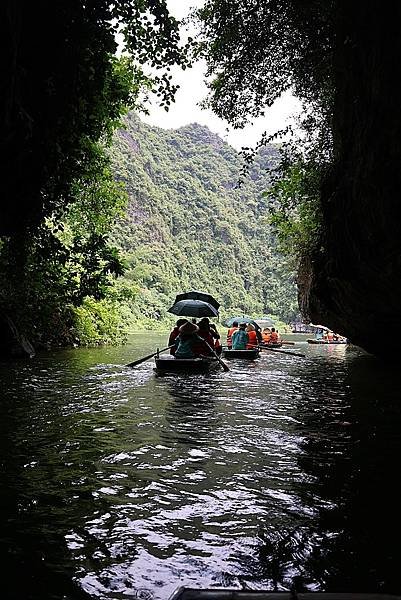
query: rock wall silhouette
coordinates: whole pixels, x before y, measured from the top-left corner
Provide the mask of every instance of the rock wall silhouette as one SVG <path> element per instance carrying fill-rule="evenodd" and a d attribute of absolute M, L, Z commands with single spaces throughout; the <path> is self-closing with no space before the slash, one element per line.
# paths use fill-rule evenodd
<path fill-rule="evenodd" d="M 393 1 L 382 4 L 372 0 L 363 3 L 339 2 L 336 45 L 335 50 L 336 91 L 333 123 L 335 163 L 323 186 L 322 195 L 323 219 L 324 225 L 320 247 L 313 256 L 304 260 L 299 275 L 300 302 L 303 313 L 314 322 L 323 322 L 337 331 L 346 335 L 355 343 L 374 353 L 381 352 L 378 342 L 386 331 L 386 356 L 397 343 L 395 331 L 398 319 L 401 294 L 401 234 L 400 219 L 401 173 L 401 92 L 397 83 L 399 66 L 401 59 L 401 4 Z"/>

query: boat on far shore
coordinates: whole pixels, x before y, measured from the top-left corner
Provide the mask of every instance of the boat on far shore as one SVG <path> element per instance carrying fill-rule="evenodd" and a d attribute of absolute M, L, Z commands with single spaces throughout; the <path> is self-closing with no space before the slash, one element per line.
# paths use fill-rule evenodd
<path fill-rule="evenodd" d="M 346 339 L 336 340 L 320 339 L 316 339 L 313 338 L 305 340 L 310 344 L 314 344 L 333 345 L 348 344 L 348 340 Z"/>
<path fill-rule="evenodd" d="M 323 325 L 315 325 L 311 323 L 310 327 L 314 328 L 315 332 L 315 338 L 309 338 L 305 341 L 310 344 L 319 344 L 332 345 L 347 344 L 349 339 L 333 331 L 327 327 Z"/>

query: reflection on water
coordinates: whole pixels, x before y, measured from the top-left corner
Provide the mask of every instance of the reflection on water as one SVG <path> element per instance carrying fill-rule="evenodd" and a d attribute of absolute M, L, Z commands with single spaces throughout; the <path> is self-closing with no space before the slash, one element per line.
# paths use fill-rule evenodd
<path fill-rule="evenodd" d="M 209 375 L 155 377 L 150 361 L 130 370 L 123 365 L 165 344 L 159 336 L 142 334 L 128 347 L 69 351 L 40 357 L 31 362 L 1 366 L 2 403 L 0 407 L 2 511 L 1 548 L 2 564 L 9 576 L 3 581 L 1 599 L 97 598 L 119 599 L 147 593 L 155 598 L 167 598 L 178 585 L 243 587 L 253 589 L 285 590 L 295 584 L 298 589 L 337 591 L 385 591 L 400 594 L 399 569 L 401 555 L 398 487 L 400 451 L 400 414 L 396 372 L 352 346 L 308 347 L 303 341 L 295 348 L 307 354 L 305 359 L 267 352 L 256 362 L 230 361 L 230 373 L 218 372 Z"/>

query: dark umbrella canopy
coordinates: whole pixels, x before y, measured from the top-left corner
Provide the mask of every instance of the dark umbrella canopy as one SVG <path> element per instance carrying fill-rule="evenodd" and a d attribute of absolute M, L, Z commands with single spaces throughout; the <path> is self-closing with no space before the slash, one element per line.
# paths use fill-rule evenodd
<path fill-rule="evenodd" d="M 257 331 L 261 329 L 260 325 L 251 317 L 244 315 L 246 316 L 237 317 L 233 317 L 229 318 L 224 321 L 224 325 L 228 327 L 232 327 L 233 323 L 236 322 L 239 324 L 244 323 L 249 323 L 253 325 Z"/>
<path fill-rule="evenodd" d="M 274 326 L 274 323 L 272 319 L 268 318 L 263 318 L 261 319 L 256 319 L 256 321 L 260 327 L 264 328 L 266 327 L 270 327 Z"/>
<path fill-rule="evenodd" d="M 241 316 L 237 316 L 231 317 L 225 320 L 224 322 L 224 326 L 231 327 L 235 321 L 239 324 L 244 323 L 249 323 L 253 322 L 253 318 L 247 315 L 243 315 Z"/>
<path fill-rule="evenodd" d="M 185 299 L 174 303 L 174 305 L 168 309 L 168 313 L 169 312 L 178 316 L 201 317 L 218 317 L 218 311 L 215 307 L 208 303 L 200 300 L 192 299 Z"/>
<path fill-rule="evenodd" d="M 209 293 L 193 290 L 192 291 L 181 293 L 176 296 L 175 303 L 184 300 L 188 299 L 199 300 L 207 303 L 213 306 L 217 310 L 219 309 L 220 305 L 218 301 Z"/>

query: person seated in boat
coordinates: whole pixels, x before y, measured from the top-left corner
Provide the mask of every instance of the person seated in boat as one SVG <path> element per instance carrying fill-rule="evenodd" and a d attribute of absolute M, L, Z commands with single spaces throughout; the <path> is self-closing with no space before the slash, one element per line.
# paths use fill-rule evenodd
<path fill-rule="evenodd" d="M 334 341 L 334 333 L 331 331 L 327 331 L 327 341 L 330 342 Z"/>
<path fill-rule="evenodd" d="M 317 328 L 315 334 L 315 338 L 316 340 L 320 340 L 325 339 L 324 335 L 324 330 L 319 328 Z"/>
<path fill-rule="evenodd" d="M 271 332 L 270 328 L 266 327 L 265 327 L 262 332 L 262 342 L 266 344 L 268 344 L 270 341 L 271 336 Z"/>
<path fill-rule="evenodd" d="M 222 347 L 220 339 L 215 339 L 214 345 L 214 349 L 215 351 L 218 356 L 221 355 L 223 347 L 222 349 Z"/>
<path fill-rule="evenodd" d="M 203 340 L 199 340 L 199 346 L 198 351 L 200 354 L 207 355 L 213 354 L 214 344 L 214 337 L 208 317 L 203 317 L 198 323 L 198 330 L 197 335 Z"/>
<path fill-rule="evenodd" d="M 200 343 L 202 339 L 198 334 L 199 329 L 197 325 L 187 321 L 187 322 L 180 326 L 178 335 L 175 341 L 176 347 L 175 358 L 182 359 L 197 358 L 205 355 L 205 352 L 200 349 Z"/>
<path fill-rule="evenodd" d="M 248 333 L 248 342 L 246 346 L 246 349 L 253 349 L 257 348 L 259 344 L 255 327 L 250 323 L 249 323 L 246 328 L 246 332 Z"/>
<path fill-rule="evenodd" d="M 221 337 L 219 333 L 215 324 L 214 323 L 210 323 L 209 325 L 211 334 L 214 340 L 214 349 L 217 354 L 220 355 L 222 351 L 221 341 Z"/>
<path fill-rule="evenodd" d="M 246 350 L 249 338 L 248 334 L 246 331 L 246 323 L 241 323 L 237 329 L 232 333 L 232 350 Z"/>
<path fill-rule="evenodd" d="M 238 322 L 236 321 L 234 321 L 231 327 L 228 329 L 227 334 L 226 344 L 229 349 L 232 347 L 232 336 L 234 332 L 238 329 Z"/>
<path fill-rule="evenodd" d="M 273 327 L 271 329 L 270 343 L 274 344 L 279 343 L 280 340 L 278 331 Z"/>
<path fill-rule="evenodd" d="M 170 350 L 170 354 L 174 356 L 176 349 L 175 341 L 179 334 L 179 328 L 185 323 L 189 321 L 185 318 L 181 318 L 176 321 L 176 323 L 174 327 L 170 333 L 168 341 L 168 346 L 173 346 Z"/>

